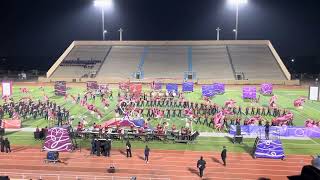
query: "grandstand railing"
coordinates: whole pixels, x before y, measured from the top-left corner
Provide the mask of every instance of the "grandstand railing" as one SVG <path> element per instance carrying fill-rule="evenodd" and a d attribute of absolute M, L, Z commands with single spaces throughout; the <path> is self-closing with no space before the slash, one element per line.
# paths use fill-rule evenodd
<path fill-rule="evenodd" d="M 236 74 L 236 73 L 233 63 L 229 50 L 228 46 L 226 46 L 227 53 L 229 61 L 230 64 L 234 75 L 234 78 L 237 79 Z"/>
<path fill-rule="evenodd" d="M 53 174 L 37 173 L 26 173 L 8 172 L 0 172 L 0 175 L 3 176 L 9 176 L 10 179 L 20 180 L 31 179 L 51 180 L 86 180 L 90 179 L 91 180 L 130 180 L 134 179 L 135 176 L 134 175 L 130 177 L 114 176 L 100 176 L 80 175 L 71 175 L 61 174 L 57 174 L 51 173 Z M 142 177 L 140 176 L 135 179 L 144 180 L 170 180 L 170 178 L 162 178 L 146 177 Z"/>
<path fill-rule="evenodd" d="M 104 58 L 103 58 L 101 63 L 96 72 L 96 77 L 100 71 L 100 70 L 102 67 L 102 66 L 106 60 L 110 53 L 112 48 L 112 45 L 108 50 Z"/>

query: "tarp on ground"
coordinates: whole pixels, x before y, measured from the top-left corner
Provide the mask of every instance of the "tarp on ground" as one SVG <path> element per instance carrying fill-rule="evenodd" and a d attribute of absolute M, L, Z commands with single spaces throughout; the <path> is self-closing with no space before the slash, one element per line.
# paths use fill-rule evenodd
<path fill-rule="evenodd" d="M 269 131 L 270 135 L 279 136 L 290 137 L 288 136 L 295 137 L 305 137 L 316 138 L 320 138 L 320 128 L 315 127 L 313 128 L 302 127 L 292 126 L 271 126 Z M 264 133 L 264 126 L 250 125 L 242 125 L 241 127 L 241 131 L 242 135 L 261 135 L 261 133 Z M 233 135 L 236 133 L 236 126 L 231 124 L 229 133 Z"/>
<path fill-rule="evenodd" d="M 48 129 L 48 131 L 47 136 L 46 136 L 43 148 L 46 151 L 52 151 L 65 152 L 72 151 L 72 147 L 73 147 L 69 134 L 68 130 L 65 128 L 56 127 Z"/>

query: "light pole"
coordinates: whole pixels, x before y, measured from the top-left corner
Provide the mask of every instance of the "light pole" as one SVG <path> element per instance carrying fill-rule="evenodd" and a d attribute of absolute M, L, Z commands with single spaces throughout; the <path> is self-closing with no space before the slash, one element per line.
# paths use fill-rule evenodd
<path fill-rule="evenodd" d="M 101 8 L 102 22 L 102 39 L 105 40 L 105 34 L 108 32 L 105 30 L 104 23 L 104 12 L 105 8 L 111 8 L 113 3 L 112 0 L 95 0 L 94 2 L 94 6 L 99 7 Z"/>
<path fill-rule="evenodd" d="M 217 40 L 220 40 L 220 31 L 223 30 L 218 27 L 216 30 L 217 32 Z"/>
<path fill-rule="evenodd" d="M 229 0 L 231 4 L 232 3 L 234 5 L 236 5 L 236 23 L 234 31 L 235 33 L 235 40 L 239 39 L 238 38 L 238 36 L 239 28 L 238 30 L 239 18 L 239 5 L 241 4 L 245 4 L 249 1 L 247 0 Z"/>

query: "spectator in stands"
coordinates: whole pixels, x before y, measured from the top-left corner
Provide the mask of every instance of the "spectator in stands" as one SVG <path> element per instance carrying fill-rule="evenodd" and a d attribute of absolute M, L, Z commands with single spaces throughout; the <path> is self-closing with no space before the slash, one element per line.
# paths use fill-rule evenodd
<path fill-rule="evenodd" d="M 197 162 L 197 167 L 199 170 L 199 175 L 202 179 L 203 175 L 203 172 L 206 166 L 206 162 L 203 158 L 202 155 L 199 160 Z"/>
<path fill-rule="evenodd" d="M 145 150 L 144 148 L 144 152 L 145 158 L 144 158 L 146 163 L 148 163 L 149 159 L 150 150 L 148 146 L 146 144 Z"/>
<path fill-rule="evenodd" d="M 9 142 L 8 138 L 5 138 L 4 142 L 4 146 L 6 150 L 6 153 L 11 152 L 10 144 L 10 140 Z"/>
<path fill-rule="evenodd" d="M 127 159 L 129 156 L 132 157 L 131 146 L 131 145 L 128 139 L 126 143 L 126 147 Z"/>

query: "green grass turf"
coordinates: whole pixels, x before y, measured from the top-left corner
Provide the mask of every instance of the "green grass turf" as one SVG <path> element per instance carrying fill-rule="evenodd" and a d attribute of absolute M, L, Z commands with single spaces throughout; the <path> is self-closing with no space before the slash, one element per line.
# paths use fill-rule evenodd
<path fill-rule="evenodd" d="M 23 86 L 14 86 L 13 91 L 13 97 L 16 101 L 23 97 L 30 97 L 34 99 L 43 99 L 44 93 L 52 100 L 70 110 L 70 114 L 76 118 L 72 125 L 76 125 L 83 116 L 88 121 L 89 125 L 93 124 L 94 122 L 99 123 L 103 122 L 115 117 L 114 109 L 117 101 L 117 90 L 114 90 L 114 98 L 111 102 L 109 109 L 104 109 L 99 97 L 95 102 L 91 101 L 104 115 L 101 119 L 97 119 L 97 117 L 89 113 L 86 108 L 76 104 L 73 104 L 70 97 L 66 102 L 63 97 L 55 96 L 53 90 L 53 86 L 48 86 L 44 87 L 44 92 L 37 87 L 28 87 L 30 94 L 24 94 L 20 93 L 20 88 Z M 303 109 L 297 109 L 293 107 L 293 101 L 300 96 L 308 96 L 308 90 L 297 90 L 279 89 L 275 89 L 274 92 L 278 97 L 277 103 L 279 107 L 291 110 L 294 114 L 294 124 L 298 126 L 303 126 L 305 120 L 309 118 L 319 120 L 320 118 L 320 102 L 307 101 L 305 104 Z M 242 93 L 240 88 L 228 88 L 225 94 L 214 97 L 212 101 L 222 106 L 226 100 L 231 99 L 236 100 L 237 104 L 243 107 L 250 106 L 267 106 L 270 98 L 269 96 L 261 96 L 259 104 L 253 104 L 250 102 L 244 102 L 241 97 Z M 43 127 L 48 125 L 48 122 L 41 118 L 34 119 L 31 117 L 22 122 L 22 127 Z M 194 92 L 186 94 L 186 98 L 195 102 L 201 102 L 201 88 L 196 88 Z M 79 94 L 83 95 L 85 91 L 85 87 L 70 87 L 67 94 L 76 96 Z M 169 124 L 176 124 L 178 128 L 185 125 L 185 118 L 171 118 Z M 206 126 L 193 124 L 193 129 L 202 132 L 211 132 L 214 130 Z M 159 123 L 158 120 L 152 120 L 151 123 L 154 126 Z M 265 117 L 266 119 L 271 120 L 271 117 Z M 3 103 L 1 98 L 0 103 L 1 105 Z"/>
<path fill-rule="evenodd" d="M 231 143 L 230 139 L 226 137 L 199 137 L 194 144 L 185 144 L 175 143 L 177 144 L 169 143 L 165 143 L 157 141 L 147 142 L 148 146 L 152 149 L 173 150 L 181 150 L 204 151 L 211 151 L 216 152 L 220 152 L 223 146 L 227 146 L 228 152 L 235 152 L 250 153 L 254 143 L 254 139 L 244 139 L 244 144 L 235 144 Z M 320 146 L 319 141 L 317 142 L 310 140 L 288 140 L 284 139 L 282 141 L 284 149 L 286 154 L 295 154 L 314 155 L 319 153 Z M 34 141 L 32 133 L 28 132 L 8 132 L 4 135 L 10 139 L 12 145 L 19 145 L 26 146 L 39 147 L 39 151 L 42 146 L 43 141 Z M 146 143 L 139 141 L 131 141 L 133 148 L 142 149 L 145 147 Z M 112 145 L 113 148 L 117 149 L 125 147 L 125 142 L 119 141 L 114 141 Z M 90 140 L 78 140 L 78 142 L 82 148 L 90 148 Z"/>

